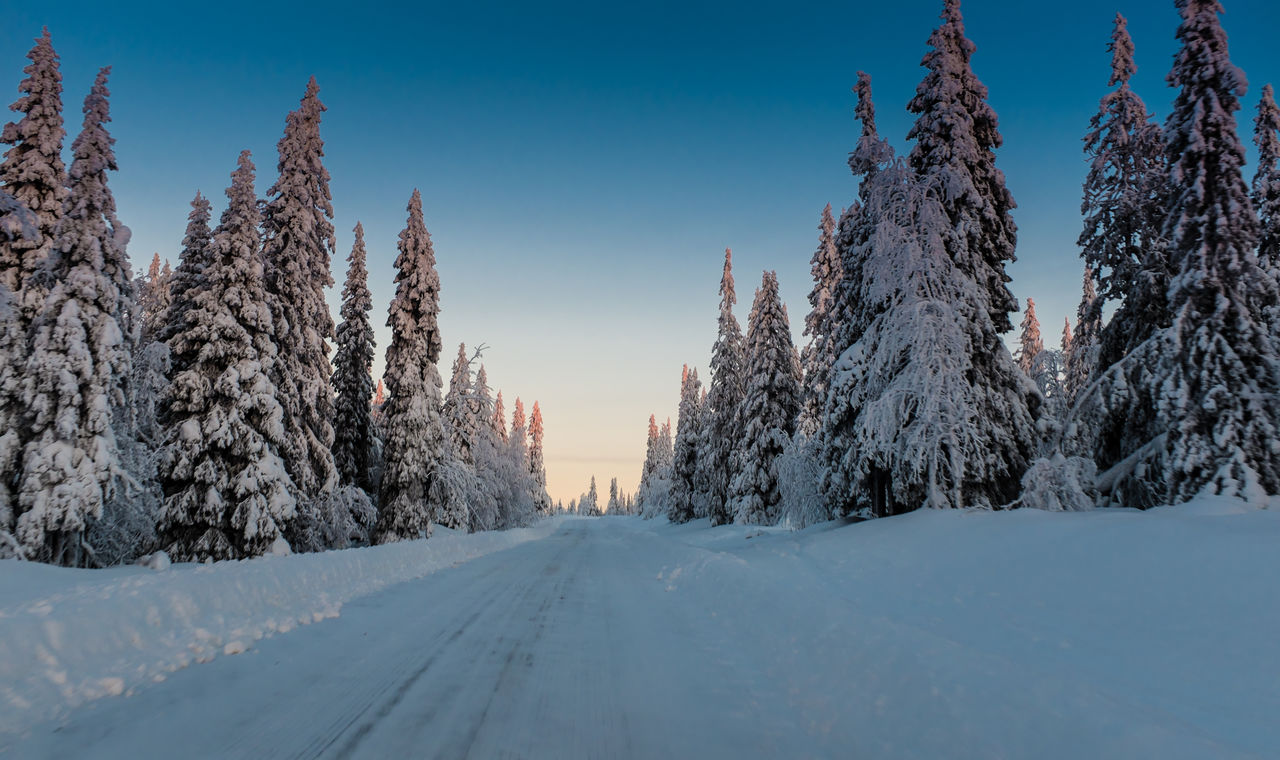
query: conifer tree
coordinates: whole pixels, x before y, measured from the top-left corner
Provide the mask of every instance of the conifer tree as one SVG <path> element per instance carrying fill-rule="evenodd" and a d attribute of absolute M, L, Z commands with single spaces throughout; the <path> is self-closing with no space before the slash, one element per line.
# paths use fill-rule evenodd
<path fill-rule="evenodd" d="M 171 274 L 167 262 L 162 265 L 158 252 L 153 255 L 146 277 L 138 284 L 137 301 L 138 316 L 140 320 L 140 332 L 139 343 L 144 346 L 156 339 L 167 315 L 170 301 L 170 280 Z"/>
<path fill-rule="evenodd" d="M 1083 278 L 1082 299 L 1077 310 L 1077 323 L 1070 350 L 1066 352 L 1065 367 L 1065 387 L 1066 395 L 1073 400 L 1085 389 L 1094 375 L 1097 362 L 1098 344 L 1102 327 L 1101 318 L 1102 314 L 1094 284 L 1095 278 L 1090 268 L 1086 265 Z"/>
<path fill-rule="evenodd" d="M 705 450 L 699 457 L 707 466 L 708 510 L 712 525 L 726 524 L 733 519 L 728 500 L 731 479 L 730 458 L 738 434 L 736 426 L 737 413 L 745 391 L 745 342 L 733 309 L 737 301 L 734 287 L 731 250 L 726 248 L 723 272 L 719 291 L 721 296 L 718 323 L 718 336 L 713 346 L 710 364 L 712 375 L 708 397 L 709 410 L 706 416 Z"/>
<path fill-rule="evenodd" d="M 348 258 L 349 269 L 342 293 L 341 322 L 336 331 L 337 348 L 334 359 L 333 385 L 336 392 L 333 454 L 341 485 L 354 485 L 367 492 L 373 491 L 370 455 L 375 449 L 375 436 L 371 411 L 373 391 L 372 367 L 375 347 L 374 333 L 370 320 L 372 301 L 367 282 L 366 251 L 362 224 L 356 222 L 352 251 Z"/>
<path fill-rule="evenodd" d="M 692 370 L 685 364 L 682 374 L 677 433 L 675 439 L 670 502 L 667 509 L 668 518 L 674 523 L 683 523 L 695 518 L 701 510 L 697 479 L 698 471 L 699 447 L 702 437 L 702 421 L 700 405 L 701 384 L 698 379 L 696 369 Z"/>
<path fill-rule="evenodd" d="M 650 478 L 655 475 L 658 465 L 658 453 L 659 431 L 655 415 L 651 414 L 649 422 L 646 444 L 646 454 L 640 479 L 638 494 L 644 494 Z"/>
<path fill-rule="evenodd" d="M 1277 304 L 1276 281 L 1261 270 L 1255 254 L 1260 228 L 1242 172 L 1246 152 L 1237 134 L 1235 114 L 1246 87 L 1245 75 L 1231 63 L 1218 0 L 1177 0 L 1183 18 L 1176 37 L 1183 43 L 1167 81 L 1179 90 L 1165 128 L 1173 199 L 1164 228 L 1175 273 L 1168 291 L 1172 320 L 1156 371 L 1159 409 L 1165 438 L 1165 501 L 1185 502 L 1203 490 L 1258 499 L 1280 491 L 1280 367 L 1276 363 L 1276 348 L 1262 312 Z"/>
<path fill-rule="evenodd" d="M 508 443 L 508 435 L 505 417 L 505 411 L 502 392 L 499 390 L 496 397 L 493 412 L 490 418 L 490 425 L 504 446 Z"/>
<path fill-rule="evenodd" d="M 318 98 L 318 86 L 312 76 L 299 108 L 288 115 L 284 134 L 279 143 L 278 180 L 269 190 L 263 213 L 264 249 L 268 287 L 273 299 L 277 329 L 276 340 L 281 352 L 272 374 L 281 398 L 289 444 L 284 453 L 287 468 L 307 507 L 310 499 L 338 485 L 333 455 L 333 394 L 328 340 L 334 339 L 334 326 L 323 291 L 334 284 L 329 264 L 334 245 L 329 175 L 322 163 L 324 153 L 319 128 L 324 106 Z"/>
<path fill-rule="evenodd" d="M 472 428 L 472 394 L 470 364 L 464 343 L 460 343 L 452 369 L 450 384 L 444 400 L 443 411 L 445 422 L 453 449 L 461 461 L 474 465 L 474 458 L 471 450 L 475 432 Z"/>
<path fill-rule="evenodd" d="M 926 178 L 940 195 L 957 234 L 950 237 L 948 252 L 960 271 L 982 287 L 979 297 L 998 335 L 1013 329 L 1009 314 L 1017 310 L 1017 303 L 1007 286 L 1006 264 L 1015 260 L 1016 227 L 1010 213 L 1017 206 L 1005 185 L 1004 174 L 995 166 L 995 150 L 1002 145 L 997 116 L 987 101 L 988 90 L 972 71 L 970 61 L 977 47 L 966 37 L 959 0 L 945 0 L 941 24 L 927 41 L 931 48 L 921 63 L 928 71 L 907 108 L 918 117 L 907 137 L 916 141 L 908 161 L 919 177 Z"/>
<path fill-rule="evenodd" d="M 123 409 L 133 343 L 134 296 L 126 248 L 130 232 L 116 217 L 115 201 L 107 185 L 107 172 L 117 169 L 111 139 L 105 126 L 109 119 L 107 80 L 110 68 L 101 69 L 85 102 L 83 129 L 73 144 L 70 191 L 53 250 L 57 262 L 51 290 L 31 329 L 24 397 L 29 414 L 19 495 L 18 538 L 34 559 L 76 566 L 92 561 L 82 538 L 89 523 L 99 517 L 120 469 L 113 417 Z"/>
<path fill-rule="evenodd" d="M 551 502 L 546 490 L 546 473 L 543 449 L 544 425 L 539 403 L 535 401 L 531 412 L 529 428 L 529 467 L 534 486 L 534 501 L 536 509 L 542 514 L 549 514 L 551 510 Z"/>
<path fill-rule="evenodd" d="M 58 227 L 68 195 L 68 180 L 61 153 L 65 134 L 61 101 L 62 85 L 58 54 L 53 49 L 48 29 L 44 28 L 26 57 L 32 62 L 23 69 L 27 77 L 19 85 L 20 98 L 9 107 L 23 117 L 4 126 L 0 141 L 11 146 L 0 163 L 0 184 L 21 206 L 35 215 L 35 235 L 7 236 L 0 241 L 0 284 L 5 285 L 17 301 L 20 331 L 26 333 L 43 306 L 45 296 L 55 283 L 45 267 L 58 239 Z"/>
<path fill-rule="evenodd" d="M 510 434 L 508 438 L 508 442 L 512 452 L 512 456 L 517 466 L 517 472 L 523 475 L 529 472 L 529 464 L 527 446 L 527 423 L 522 400 L 517 396 L 514 407 Z"/>
<path fill-rule="evenodd" d="M 799 427 L 809 436 L 818 429 L 831 371 L 838 355 L 835 351 L 836 322 L 835 296 L 843 277 L 842 264 L 836 244 L 836 227 L 829 203 L 823 210 L 819 227 L 819 244 L 811 260 L 811 273 L 814 279 L 814 286 L 808 297 L 811 309 L 805 319 L 804 334 L 810 338 L 802 353 L 804 380 L 804 405 Z"/>
<path fill-rule="evenodd" d="M 264 283 L 258 226 L 260 218 L 254 187 L 254 168 L 248 151 L 243 151 L 227 191 L 228 205 L 203 255 L 199 287 L 189 291 L 190 305 L 180 329 L 169 338 L 174 358 L 180 367 L 162 401 L 166 437 L 160 453 L 160 477 L 165 497 L 159 527 L 162 544 L 174 559 L 197 561 L 259 556 L 283 541 L 282 529 L 295 513 L 294 489 L 279 454 L 286 435 L 269 367 L 277 358 L 272 318 Z"/>
<path fill-rule="evenodd" d="M 1167 177 L 1162 133 L 1129 83 L 1136 70 L 1133 45 L 1124 17 L 1118 13 L 1108 50 L 1113 54 L 1109 85 L 1116 88 L 1102 99 L 1099 112 L 1092 117 L 1084 149 L 1090 160 L 1090 170 L 1085 181 L 1082 208 L 1086 221 L 1078 242 L 1087 266 L 1098 284 L 1098 297 L 1092 304 L 1096 312 L 1081 316 L 1082 321 L 1101 325 L 1102 310 L 1108 302 L 1121 302 L 1120 310 L 1094 338 L 1098 347 L 1096 371 L 1104 371 L 1168 322 L 1166 294 L 1170 272 L 1160 230 L 1163 220 Z"/>
<path fill-rule="evenodd" d="M 579 514 L 590 516 L 599 516 L 598 495 L 596 481 L 593 474 L 590 480 L 589 491 L 578 504 Z"/>
<path fill-rule="evenodd" d="M 1280 108 L 1276 103 L 1272 86 L 1268 84 L 1263 87 L 1255 122 L 1254 143 L 1258 150 L 1258 166 L 1252 182 L 1252 199 L 1260 219 L 1261 226 L 1258 244 L 1258 264 L 1275 279 L 1280 279 Z M 1273 315 L 1272 324 L 1280 328 L 1280 321 Z"/>
<path fill-rule="evenodd" d="M 21 402 L 21 387 L 24 367 L 20 363 L 26 336 L 21 327 L 18 304 L 8 287 L 0 282 L 0 560 L 20 556 L 23 550 L 13 535 L 16 508 L 14 493 L 20 471 L 21 440 L 19 436 L 22 409 Z M 0 189 L 0 246 L 17 237 L 36 237 L 38 233 L 34 214 L 24 207 L 12 196 Z"/>
<path fill-rule="evenodd" d="M 433 487 L 448 444 L 440 409 L 441 380 L 436 366 L 442 346 L 437 323 L 440 286 L 431 240 L 424 223 L 420 195 L 415 188 L 408 206 L 408 221 L 399 238 L 395 295 L 389 310 L 388 326 L 392 328 L 392 340 L 387 352 L 385 378 L 390 396 L 384 408 L 385 449 L 377 539 L 380 543 L 431 535 L 430 519 L 439 501 Z"/>
<path fill-rule="evenodd" d="M 733 458 L 735 474 L 729 491 L 736 522 L 754 524 L 775 524 L 780 516 L 781 497 L 776 462 L 795 431 L 801 404 L 800 369 L 792 342 L 787 312 L 779 296 L 776 272 L 765 272 L 753 304 L 748 324 L 746 388 L 737 423 L 740 436 Z"/>
<path fill-rule="evenodd" d="M 203 271 L 209 257 L 209 249 L 212 235 L 209 224 L 211 216 L 211 203 L 198 190 L 192 202 L 178 263 L 169 281 L 169 306 L 162 326 L 158 332 L 158 339 L 169 342 L 174 334 L 186 328 L 187 315 L 197 292 L 204 287 Z M 184 369 L 174 364 L 175 373 Z"/>
<path fill-rule="evenodd" d="M 1020 347 L 1016 358 L 1018 366 L 1028 377 L 1032 377 L 1036 358 L 1044 351 L 1043 341 L 1040 334 L 1040 325 L 1035 310 L 1034 300 L 1028 297 L 1026 312 L 1021 326 Z"/>

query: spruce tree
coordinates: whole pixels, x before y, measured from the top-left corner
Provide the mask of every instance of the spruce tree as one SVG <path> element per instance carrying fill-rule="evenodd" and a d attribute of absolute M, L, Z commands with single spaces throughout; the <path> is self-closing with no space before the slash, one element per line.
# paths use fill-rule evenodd
<path fill-rule="evenodd" d="M 1036 359 L 1044 349 L 1043 341 L 1040 334 L 1040 325 L 1035 310 L 1034 300 L 1028 297 L 1026 312 L 1021 327 L 1020 346 L 1016 359 L 1018 366 L 1028 377 L 1032 377 Z"/>
<path fill-rule="evenodd" d="M 1077 310 L 1077 322 L 1069 353 L 1065 350 L 1065 387 L 1066 395 L 1073 400 L 1086 388 L 1094 375 L 1097 363 L 1098 345 L 1102 328 L 1102 314 L 1094 284 L 1095 279 L 1090 267 L 1086 265 L 1083 277 L 1082 298 Z"/>
<path fill-rule="evenodd" d="M 21 440 L 18 433 L 22 414 L 21 395 L 25 333 L 22 329 L 18 305 L 13 293 L 0 282 L 0 560 L 15 557 L 23 552 L 13 535 L 16 509 L 14 494 L 20 470 Z M 36 237 L 38 233 L 34 214 L 24 207 L 12 196 L 0 189 L 0 246 L 18 237 Z"/>
<path fill-rule="evenodd" d="M 551 514 L 551 501 L 546 489 L 546 473 L 543 449 L 544 425 L 539 403 L 535 401 L 532 408 L 529 427 L 529 468 L 533 481 L 535 506 L 540 514 Z"/>
<path fill-rule="evenodd" d="M 170 342 L 173 335 L 185 329 L 187 316 L 196 294 L 205 287 L 203 280 L 203 271 L 210 254 L 209 249 L 212 235 L 209 224 L 211 216 L 211 204 L 198 190 L 191 204 L 178 264 L 169 280 L 169 304 L 163 325 L 158 332 L 158 339 Z M 174 372 L 181 371 L 182 367 L 174 365 Z"/>
<path fill-rule="evenodd" d="M 1167 82 L 1179 90 L 1165 128 L 1173 199 L 1164 228 L 1175 273 L 1168 292 L 1172 318 L 1157 369 L 1159 412 L 1165 437 L 1165 500 L 1183 502 L 1203 491 L 1261 499 L 1263 495 L 1280 493 L 1280 374 L 1274 341 L 1265 324 L 1264 310 L 1277 304 L 1276 281 L 1261 269 L 1255 253 L 1261 229 L 1241 170 L 1246 157 L 1234 117 L 1247 84 L 1243 73 L 1229 60 L 1227 38 L 1218 18 L 1223 9 L 1217 0 L 1178 0 L 1183 20 L 1176 35 L 1182 44 Z"/>
<path fill-rule="evenodd" d="M 734 476 L 730 489 L 730 501 L 737 523 L 774 525 L 780 516 L 781 498 L 776 463 L 794 433 L 802 401 L 800 368 L 792 342 L 787 311 L 779 296 L 776 273 L 766 271 L 756 294 L 748 322 L 746 386 L 736 425 L 740 436 L 733 455 Z"/>
<path fill-rule="evenodd" d="M 622 506 L 619 500 L 617 478 L 613 477 L 610 483 L 609 500 L 605 512 L 610 515 L 622 514 Z"/>
<path fill-rule="evenodd" d="M 22 206 L 35 215 L 35 235 L 7 236 L 0 241 L 0 284 L 6 286 L 16 300 L 21 331 L 26 333 L 43 306 L 45 296 L 56 282 L 45 265 L 58 239 L 58 228 L 68 196 L 68 176 L 61 156 L 65 134 L 61 101 L 62 85 L 58 54 L 53 49 L 49 33 L 46 27 L 26 57 L 32 62 L 23 69 L 27 77 L 18 86 L 21 96 L 9 108 L 23 115 L 20 120 L 6 124 L 0 134 L 0 141 L 11 146 L 0 163 L 0 185 Z"/>
<path fill-rule="evenodd" d="M 289 473 L 305 501 L 330 490 L 337 484 L 333 453 L 333 394 L 328 341 L 334 338 L 334 326 L 323 291 L 334 284 L 329 264 L 334 245 L 329 175 L 322 163 L 324 153 L 319 128 L 324 106 L 318 98 L 318 86 L 312 76 L 299 108 L 288 115 L 284 134 L 279 143 L 278 180 L 269 190 L 263 213 L 264 249 L 268 287 L 274 301 L 277 345 L 282 349 L 272 375 L 281 396 L 289 444 L 284 453 Z"/>
<path fill-rule="evenodd" d="M 99 517 L 121 471 L 113 418 L 123 410 L 133 344 L 133 290 L 126 248 L 130 232 L 116 217 L 115 201 L 107 185 L 107 172 L 117 169 L 111 139 L 105 126 L 109 119 L 107 80 L 110 68 L 101 69 L 85 102 L 83 129 L 73 144 L 70 190 L 53 249 L 56 263 L 51 291 L 31 328 L 24 393 L 28 419 L 19 496 L 18 538 L 34 559 L 77 566 L 93 560 L 82 539 L 89 523 Z"/>
<path fill-rule="evenodd" d="M 1096 311 L 1081 318 L 1100 325 L 1102 310 L 1109 301 L 1121 304 L 1117 313 L 1096 337 L 1098 350 L 1096 371 L 1104 371 L 1168 322 L 1166 294 L 1170 272 L 1160 230 L 1163 220 L 1167 177 L 1162 134 L 1143 102 L 1128 84 L 1136 71 L 1133 46 L 1124 17 L 1118 13 L 1108 50 L 1113 54 L 1109 86 L 1116 88 L 1102 99 L 1098 113 L 1093 116 L 1084 143 L 1091 166 L 1083 187 L 1084 226 L 1078 242 L 1087 267 L 1097 282 L 1098 297 L 1092 304 Z"/>
<path fill-rule="evenodd" d="M 517 472 L 523 475 L 529 472 L 529 466 L 527 446 L 527 423 L 522 400 L 517 396 L 513 411 L 511 427 L 508 443 L 511 448 L 513 458 L 518 466 Z"/>
<path fill-rule="evenodd" d="M 380 512 L 377 534 L 380 543 L 431 535 L 430 519 L 440 501 L 433 488 L 438 469 L 446 453 L 446 435 L 440 409 L 441 380 L 436 366 L 442 346 L 438 325 L 440 283 L 430 236 L 424 224 L 420 194 L 415 188 L 408 206 L 408 222 L 399 237 L 395 296 L 392 301 L 387 324 L 392 330 L 392 340 L 387 352 L 385 378 L 390 396 L 384 408 L 385 443 Z"/>
<path fill-rule="evenodd" d="M 496 397 L 493 412 L 490 418 L 490 425 L 504 446 L 508 443 L 508 435 L 505 418 L 505 410 L 502 392 L 499 390 Z"/>
<path fill-rule="evenodd" d="M 649 422 L 646 443 L 646 454 L 641 473 L 637 495 L 641 498 L 647 491 L 647 487 L 650 481 L 655 475 L 658 465 L 658 452 L 659 432 L 655 415 L 651 414 Z"/>
<path fill-rule="evenodd" d="M 1280 279 L 1280 108 L 1276 103 L 1272 86 L 1268 83 L 1263 89 L 1255 122 L 1254 143 L 1258 150 L 1258 165 L 1252 183 L 1252 199 L 1260 219 L 1261 225 L 1257 253 L 1260 266 L 1275 279 Z M 1280 315 L 1272 314 L 1273 335 L 1280 335 Z"/>
<path fill-rule="evenodd" d="M 988 90 L 972 71 L 970 60 L 977 47 L 966 37 L 959 0 L 945 0 L 941 24 L 927 41 L 931 48 L 921 63 L 928 71 L 907 108 L 918 117 L 907 137 L 915 142 L 908 164 L 939 193 L 957 234 L 950 237 L 948 252 L 960 271 L 981 286 L 980 298 L 998 335 L 1013 329 L 1009 314 L 1017 310 L 1017 303 L 1007 286 L 1006 264 L 1015 260 L 1016 227 L 1010 213 L 1017 205 L 1005 185 L 1004 174 L 995 166 L 995 150 L 1002 145 L 997 116 L 987 101 Z"/>
<path fill-rule="evenodd" d="M 375 448 L 375 436 L 371 410 L 373 391 L 372 367 L 375 347 L 374 333 L 370 320 L 372 301 L 367 282 L 366 251 L 362 225 L 357 221 L 346 281 L 342 292 L 341 321 L 336 333 L 337 347 L 334 359 L 333 385 L 336 392 L 333 454 L 341 484 L 354 485 L 367 492 L 373 491 L 370 456 Z"/>
<path fill-rule="evenodd" d="M 189 291 L 190 305 L 180 329 L 169 339 L 174 358 L 181 367 L 162 400 L 162 419 L 167 431 L 160 455 L 160 478 L 165 496 L 159 526 L 162 544 L 174 559 L 197 561 L 259 556 L 283 541 L 282 529 L 295 513 L 294 489 L 280 457 L 286 434 L 270 369 L 277 359 L 272 316 L 264 283 L 259 230 L 260 217 L 254 187 L 254 168 L 248 151 L 243 151 L 227 193 L 228 203 L 217 229 L 204 252 L 199 287 Z"/>
<path fill-rule="evenodd" d="M 811 272 L 815 284 L 808 297 L 811 309 L 805 319 L 804 334 L 810 338 L 802 353 L 804 377 L 804 405 L 799 427 L 808 435 L 812 435 L 818 428 L 832 368 L 837 357 L 835 350 L 836 323 L 835 296 L 843 277 L 842 264 L 836 244 L 836 227 L 829 203 L 823 210 L 819 227 L 819 244 L 811 259 Z"/>
<path fill-rule="evenodd" d="M 737 301 L 734 286 L 731 251 L 726 247 L 724 266 L 719 291 L 721 296 L 718 321 L 718 336 L 712 348 L 710 364 L 712 375 L 708 397 L 709 410 L 706 417 L 705 451 L 699 456 L 707 465 L 708 510 L 712 525 L 726 524 L 734 518 L 729 505 L 729 488 L 731 480 L 730 457 L 738 434 L 736 425 L 737 413 L 745 391 L 745 345 L 740 326 L 732 310 Z M 651 429 L 656 430 L 651 418 Z"/>
<path fill-rule="evenodd" d="M 685 364 L 682 374 L 677 433 L 675 439 L 671 494 L 667 510 L 668 519 L 676 523 L 683 523 L 695 518 L 700 511 L 698 485 L 699 447 L 702 437 L 702 419 L 700 405 L 701 384 L 698 379 L 696 369 L 691 371 Z"/>
<path fill-rule="evenodd" d="M 170 301 L 170 284 L 171 274 L 167 262 L 162 265 L 159 254 L 155 253 L 148 269 L 147 275 L 138 285 L 137 299 L 138 317 L 140 321 L 140 344 L 144 346 L 157 339 L 168 313 Z"/>
<path fill-rule="evenodd" d="M 472 428 L 472 394 L 470 364 L 464 343 L 460 343 L 453 365 L 449 387 L 444 399 L 443 410 L 444 418 L 454 452 L 463 463 L 474 464 L 474 458 L 471 450 L 475 432 Z"/>

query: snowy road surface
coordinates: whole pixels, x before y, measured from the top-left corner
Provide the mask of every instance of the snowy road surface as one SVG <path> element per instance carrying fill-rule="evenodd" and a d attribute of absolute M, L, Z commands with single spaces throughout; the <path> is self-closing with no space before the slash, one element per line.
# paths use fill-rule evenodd
<path fill-rule="evenodd" d="M 1126 641 L 1147 627 L 1172 628 L 1162 619 L 1105 619 L 1109 605 L 1125 603 L 1106 594 L 1040 593 L 1042 611 L 1024 614 L 1023 584 L 1016 580 L 996 593 L 973 587 L 966 566 L 944 556 L 926 573 L 899 562 L 893 536 L 910 530 L 919 546 L 966 541 L 964 517 L 927 515 L 914 524 L 837 526 L 808 535 L 658 524 L 625 518 L 565 519 L 551 535 L 349 602 L 339 616 L 256 642 L 248 651 L 183 669 L 130 695 L 100 699 L 33 729 L 8 749 L 14 757 L 401 757 L 480 758 L 851 757 L 1263 757 L 1277 747 L 1275 674 L 1243 672 L 1275 665 L 1274 653 L 1257 660 L 1221 652 L 1193 664 L 1172 662 L 1165 652 L 1206 634 L 1193 619 L 1170 633 L 1170 644 Z M 1001 556 L 971 557 L 975 567 L 995 563 L 1038 584 L 1064 582 L 1075 557 L 1046 552 L 1050 539 Z M 973 516 L 1031 537 L 1062 515 L 986 515 Z M 901 580 L 900 594 L 873 590 L 883 576 Z M 1153 610 L 1198 588 L 1156 595 Z M 868 567 L 857 568 L 862 538 L 886 552 L 861 551 Z M 973 522 L 976 532 L 1003 541 L 999 531 Z M 1153 522 L 1141 531 L 1158 542 L 1162 533 Z M 1208 642 L 1207 652 L 1235 642 Z M 1238 674 L 1209 672 L 1239 666 Z"/>

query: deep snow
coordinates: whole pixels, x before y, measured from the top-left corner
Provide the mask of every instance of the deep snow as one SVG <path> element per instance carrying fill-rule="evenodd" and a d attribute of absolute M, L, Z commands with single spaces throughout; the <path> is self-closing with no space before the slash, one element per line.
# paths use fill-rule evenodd
<path fill-rule="evenodd" d="M 824 524 L 802 532 L 734 526 L 712 529 L 703 521 L 680 526 L 631 518 L 555 518 L 521 537 L 547 536 L 373 593 L 375 582 L 347 595 L 339 616 L 266 639 L 222 634 L 204 656 L 248 647 L 246 653 L 169 673 L 163 682 L 128 681 L 132 696 L 99 699 L 40 722 L 27 710 L 24 731 L 0 735 L 17 756 L 57 756 L 90 751 L 97 757 L 151 756 L 180 747 L 190 756 L 691 757 L 1267 757 L 1280 752 L 1280 583 L 1280 509 L 1258 510 L 1232 500 L 1210 499 L 1153 511 L 1103 510 L 1082 513 L 926 511 L 859 524 Z M 59 624 L 63 658 L 79 643 L 113 639 L 147 605 L 202 573 L 211 583 L 223 570 L 177 566 L 167 572 L 113 571 L 102 576 L 109 591 L 97 595 L 76 570 L 0 563 L 0 639 L 32 635 L 49 647 L 53 636 L 30 618 Z M 277 577 L 313 578 L 303 586 L 324 587 L 348 571 L 322 567 L 386 550 L 365 550 L 237 563 L 240 572 L 263 568 L 247 588 Z M 8 647 L 0 654 L 6 721 L 17 699 L 58 694 L 31 681 L 52 673 L 38 666 L 24 679 L 9 678 L 28 654 Z M 217 611 L 225 629 L 267 630 L 266 620 L 296 620 L 306 606 L 277 593 L 281 613 L 263 615 L 265 600 L 248 610 L 260 622 L 237 624 L 234 604 Z M 108 672 L 98 644 L 75 654 L 69 677 Z M 483 534 L 434 538 L 389 549 L 464 547 L 493 539 Z M 172 664 L 172 652 L 146 645 L 129 666 Z M 145 641 L 190 638 L 192 631 L 165 622 Z"/>

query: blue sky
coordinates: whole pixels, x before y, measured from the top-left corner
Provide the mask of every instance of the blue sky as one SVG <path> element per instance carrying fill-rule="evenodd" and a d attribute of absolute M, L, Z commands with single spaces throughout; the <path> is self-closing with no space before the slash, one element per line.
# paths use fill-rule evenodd
<path fill-rule="evenodd" d="M 797 332 L 807 308 L 808 270 L 820 208 L 846 206 L 856 186 L 844 162 L 857 134 L 850 89 L 860 68 L 872 74 L 880 131 L 902 150 L 911 119 L 904 109 L 924 71 L 918 67 L 942 0 L 828 4 L 593 3 L 392 5 L 227 3 L 213 13 L 182 3 L 27 3 L 7 10 L 0 37 L 0 73 L 7 70 L 11 103 L 32 38 L 47 24 L 62 60 L 69 132 L 78 130 L 80 103 L 98 66 L 112 64 L 112 127 L 121 171 L 111 178 L 123 221 L 132 228 L 134 267 L 144 267 L 154 251 L 175 259 L 191 196 L 201 188 L 219 207 L 239 150 L 253 150 L 261 194 L 274 179 L 276 141 L 312 74 L 329 109 L 322 124 L 339 234 L 334 276 L 340 286 L 356 220 L 365 225 L 381 362 L 396 240 L 412 188 L 420 188 L 441 271 L 445 378 L 458 341 L 485 343 L 490 382 L 507 396 L 542 401 L 551 495 L 567 500 L 585 489 L 589 475 L 635 487 L 649 413 L 675 416 L 681 363 L 705 369 L 714 332 L 722 249 L 733 247 L 742 321 L 763 268 L 776 269 Z M 1018 205 L 1019 259 L 1010 269 L 1015 295 L 1035 297 L 1047 338 L 1055 339 L 1079 295 L 1080 184 L 1086 170 L 1080 140 L 1106 88 L 1110 61 L 1105 49 L 1116 10 L 1128 16 L 1140 67 L 1133 85 L 1162 120 L 1174 94 L 1163 82 L 1176 48 L 1174 3 L 1085 0 L 1054 5 L 1007 0 L 970 0 L 963 5 L 968 33 L 978 46 L 973 68 L 989 88 L 1006 143 L 998 158 Z M 1247 141 L 1261 84 L 1280 79 L 1275 43 L 1280 7 L 1274 0 L 1225 0 L 1232 57 L 1251 81 L 1240 120 Z"/>

